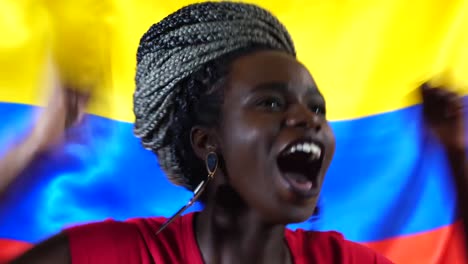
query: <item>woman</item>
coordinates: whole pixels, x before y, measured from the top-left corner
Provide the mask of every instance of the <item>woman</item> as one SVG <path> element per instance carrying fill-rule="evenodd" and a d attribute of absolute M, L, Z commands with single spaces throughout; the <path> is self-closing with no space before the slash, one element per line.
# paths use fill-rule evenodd
<path fill-rule="evenodd" d="M 13 263 L 277 263 L 392 263 L 380 255 L 358 244 L 346 240 L 337 232 L 320 232 L 290 231 L 285 228 L 286 224 L 304 221 L 313 214 L 324 177 L 335 150 L 335 140 L 331 129 L 325 118 L 325 102 L 312 77 L 305 67 L 296 60 L 294 46 L 286 29 L 268 12 L 256 6 L 229 2 L 195 4 L 185 7 L 152 26 L 141 40 L 137 58 L 136 91 L 134 95 L 135 133 L 142 141 L 143 146 L 157 154 L 160 165 L 173 182 L 193 190 L 205 205 L 204 211 L 178 217 L 166 227 L 167 219 L 159 218 L 137 219 L 121 222 L 109 221 L 71 228 L 37 246 Z M 447 111 L 449 122 L 440 123 L 437 113 L 428 112 L 429 122 L 446 145 L 458 150 L 459 144 L 464 144 L 463 129 L 457 141 L 450 141 L 445 130 L 453 128 L 461 118 L 460 109 L 451 109 L 453 94 L 436 90 L 425 90 L 426 102 L 436 100 L 440 110 Z M 456 172 L 461 175 L 464 160 L 456 162 Z"/>

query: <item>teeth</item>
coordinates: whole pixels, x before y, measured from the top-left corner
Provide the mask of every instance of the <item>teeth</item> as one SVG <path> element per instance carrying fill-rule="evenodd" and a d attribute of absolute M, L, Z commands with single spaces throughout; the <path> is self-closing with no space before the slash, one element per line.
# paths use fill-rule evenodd
<path fill-rule="evenodd" d="M 310 159 L 312 160 L 317 159 L 319 158 L 321 154 L 321 150 L 319 146 L 314 143 L 310 142 L 312 143 L 299 143 L 295 145 L 292 146 L 288 152 L 290 153 L 294 153 L 297 151 L 298 151 L 310 154 Z"/>

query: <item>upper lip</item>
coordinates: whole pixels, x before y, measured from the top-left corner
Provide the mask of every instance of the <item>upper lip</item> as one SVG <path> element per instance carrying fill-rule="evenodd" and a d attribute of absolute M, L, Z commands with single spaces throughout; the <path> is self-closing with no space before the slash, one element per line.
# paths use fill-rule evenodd
<path fill-rule="evenodd" d="M 282 147 L 278 154 L 278 157 L 285 153 L 293 146 L 300 143 L 313 143 L 320 147 L 321 151 L 321 158 L 323 157 L 325 150 L 325 145 L 319 140 L 315 138 L 311 137 L 300 137 L 290 142 Z"/>
<path fill-rule="evenodd" d="M 303 164 L 306 165 L 306 170 L 300 173 L 306 177 L 313 182 L 313 184 L 317 189 L 321 181 L 321 172 L 326 150 L 324 142 L 315 137 L 309 136 L 302 136 L 304 137 L 299 137 L 287 143 L 283 143 L 280 150 L 277 154 L 276 159 L 277 163 L 277 167 L 282 176 L 284 176 L 284 168 L 280 163 L 282 159 L 283 155 L 287 154 L 290 149 L 295 145 L 301 143 L 312 143 L 316 145 L 320 148 L 320 156 L 311 163 Z M 313 167 L 309 167 L 310 164 Z"/>

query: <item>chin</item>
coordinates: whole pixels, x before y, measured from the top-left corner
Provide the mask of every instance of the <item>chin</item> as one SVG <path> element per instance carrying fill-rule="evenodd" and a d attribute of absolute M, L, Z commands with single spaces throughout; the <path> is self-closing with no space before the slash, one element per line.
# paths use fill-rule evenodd
<path fill-rule="evenodd" d="M 307 220 L 312 216 L 314 211 L 313 210 L 311 211 L 306 211 L 298 212 L 294 214 L 288 215 L 288 220 L 286 224 L 290 224 L 299 223 L 303 222 Z"/>
<path fill-rule="evenodd" d="M 283 206 L 281 212 L 280 211 L 281 219 L 281 224 L 287 225 L 289 224 L 300 223 L 305 221 L 309 219 L 313 215 L 316 205 L 316 200 L 313 204 L 309 204 L 300 206 L 296 205 Z"/>

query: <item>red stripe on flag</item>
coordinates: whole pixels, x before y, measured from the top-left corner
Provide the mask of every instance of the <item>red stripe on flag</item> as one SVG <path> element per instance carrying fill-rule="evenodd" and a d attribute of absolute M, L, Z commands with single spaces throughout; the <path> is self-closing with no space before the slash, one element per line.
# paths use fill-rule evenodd
<path fill-rule="evenodd" d="M 388 239 L 381 241 L 367 243 L 363 243 L 386 256 L 396 263 L 403 264 L 412 264 L 416 263 L 433 264 L 468 264 L 464 249 L 463 227 L 459 221 L 454 224 L 450 225 L 430 231 L 411 235 Z"/>
<path fill-rule="evenodd" d="M 27 250 L 33 246 L 29 243 L 18 241 L 11 240 L 7 239 L 0 239 L 0 264 L 5 264 L 8 262 L 7 261 L 11 260 Z"/>

